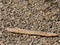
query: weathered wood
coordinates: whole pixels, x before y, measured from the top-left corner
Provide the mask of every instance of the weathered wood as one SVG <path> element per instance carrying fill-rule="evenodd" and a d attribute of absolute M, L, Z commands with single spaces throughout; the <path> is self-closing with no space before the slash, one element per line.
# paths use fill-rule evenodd
<path fill-rule="evenodd" d="M 46 36 L 58 36 L 58 34 L 48 32 L 36 31 L 23 29 L 17 28 L 7 28 L 7 31 L 10 32 L 18 33 L 23 34 L 35 35 Z"/>

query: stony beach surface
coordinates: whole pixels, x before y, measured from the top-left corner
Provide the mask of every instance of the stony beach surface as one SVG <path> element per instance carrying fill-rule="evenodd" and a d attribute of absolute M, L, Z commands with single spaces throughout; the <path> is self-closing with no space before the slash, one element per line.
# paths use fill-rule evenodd
<path fill-rule="evenodd" d="M 60 0 L 0 0 L 0 45 L 60 45 Z M 21 29 L 33 30 L 38 31 L 48 32 L 55 33 L 59 34 L 59 36 L 53 37 L 46 37 L 38 36 L 30 35 L 20 34 L 14 33 L 10 33 L 6 31 L 6 27 L 7 28 L 10 27 L 10 28 L 13 27 L 11 28 L 17 27 Z"/>

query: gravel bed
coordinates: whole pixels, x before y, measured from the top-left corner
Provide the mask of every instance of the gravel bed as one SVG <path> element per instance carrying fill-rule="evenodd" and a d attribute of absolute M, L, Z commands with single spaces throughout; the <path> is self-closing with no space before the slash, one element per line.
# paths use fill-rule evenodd
<path fill-rule="evenodd" d="M 0 45 L 60 45 L 60 0 L 0 0 Z M 36 36 L 32 35 L 34 36 L 30 35 L 18 34 L 14 33 L 10 33 L 6 31 L 6 27 L 7 29 L 9 27 L 17 27 L 22 29 L 26 29 L 40 31 L 47 32 L 51 32 L 59 34 L 59 36 L 55 37 L 46 37 Z"/>

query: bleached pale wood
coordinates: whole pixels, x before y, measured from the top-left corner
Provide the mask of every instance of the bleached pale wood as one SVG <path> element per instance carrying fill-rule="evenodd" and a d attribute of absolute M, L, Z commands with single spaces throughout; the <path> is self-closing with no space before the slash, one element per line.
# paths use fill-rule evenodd
<path fill-rule="evenodd" d="M 47 32 L 36 31 L 23 29 L 17 28 L 7 28 L 6 30 L 9 32 L 11 32 L 23 34 L 35 35 L 46 36 L 58 36 L 58 34 Z"/>

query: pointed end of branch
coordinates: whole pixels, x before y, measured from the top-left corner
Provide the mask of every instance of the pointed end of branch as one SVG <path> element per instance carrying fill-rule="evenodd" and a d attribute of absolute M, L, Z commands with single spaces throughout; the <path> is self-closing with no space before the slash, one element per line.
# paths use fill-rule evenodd
<path fill-rule="evenodd" d="M 58 34 L 54 33 L 47 33 L 49 37 L 50 36 L 58 36 Z"/>

